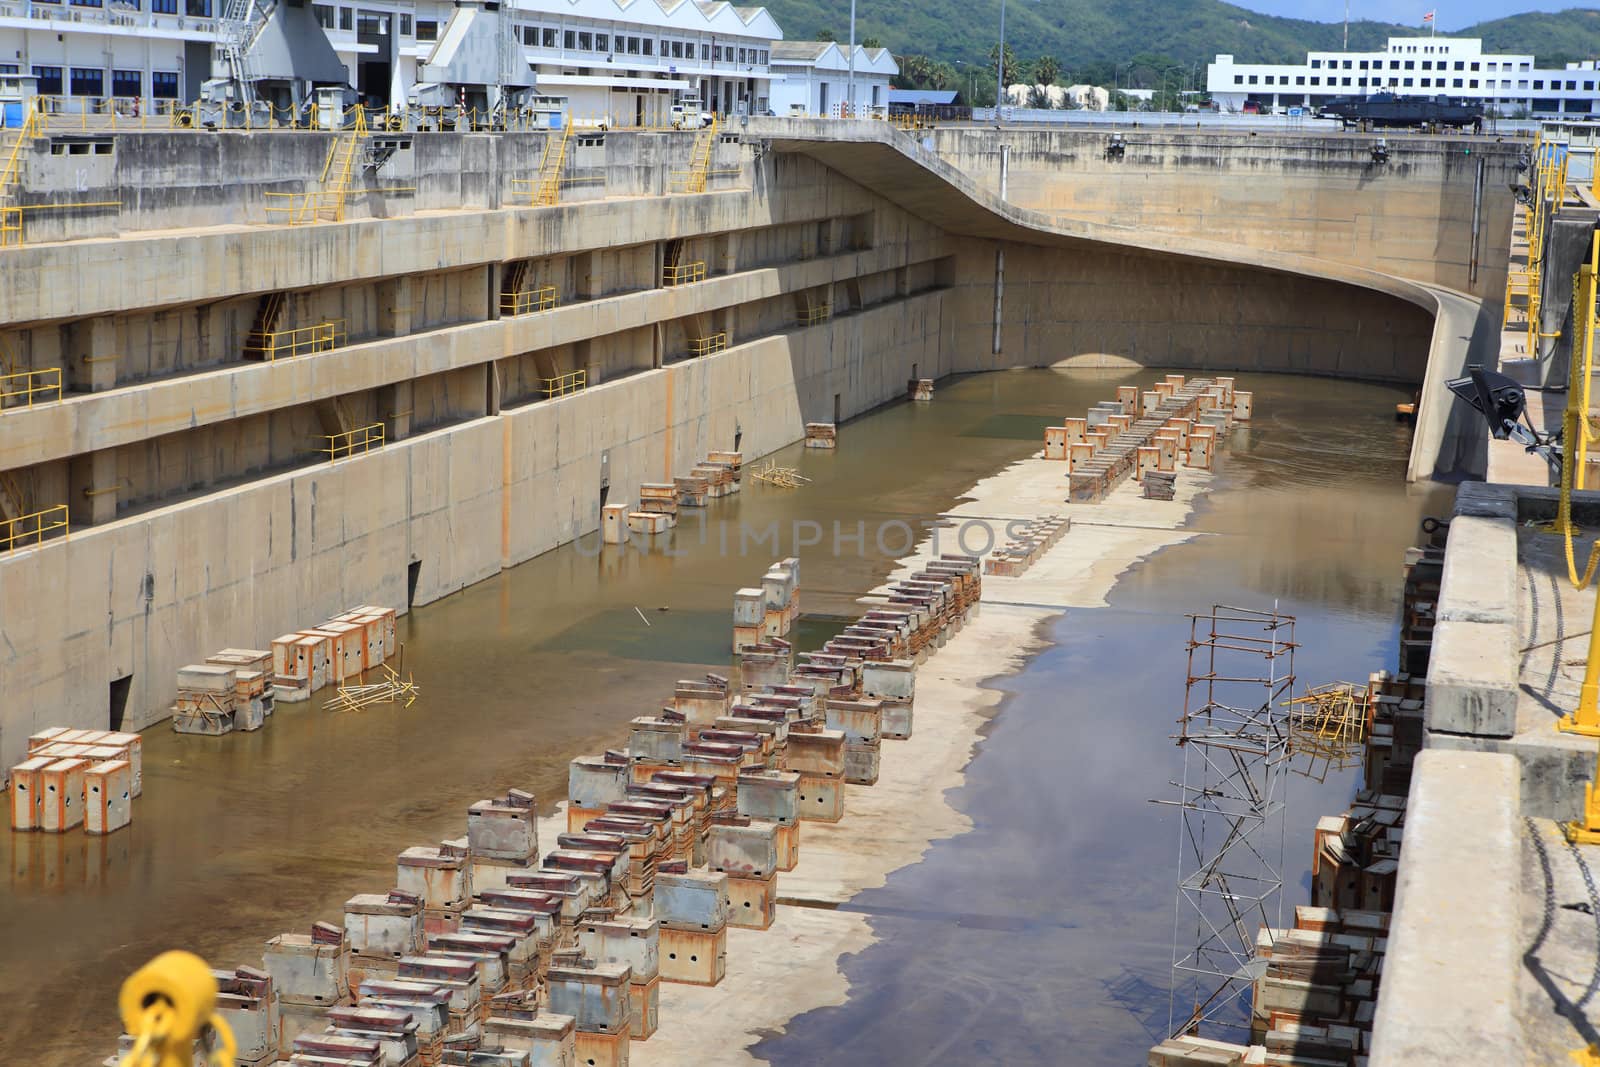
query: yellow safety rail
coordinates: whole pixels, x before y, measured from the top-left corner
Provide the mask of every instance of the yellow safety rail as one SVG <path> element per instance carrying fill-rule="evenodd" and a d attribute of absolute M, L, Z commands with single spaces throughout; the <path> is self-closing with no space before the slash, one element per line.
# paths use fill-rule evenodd
<path fill-rule="evenodd" d="M 39 396 L 42 402 L 61 399 L 62 390 L 62 371 L 58 368 L 48 368 L 43 370 L 0 374 L 0 404 L 19 398 L 25 399 L 25 406 L 32 407 Z"/>
<path fill-rule="evenodd" d="M 674 286 L 702 281 L 706 275 L 706 265 L 702 260 L 689 263 L 663 266 L 663 286 Z"/>
<path fill-rule="evenodd" d="M 14 247 L 22 244 L 22 208 L 17 202 L 20 191 L 21 168 L 32 139 L 39 134 L 40 121 L 37 103 L 31 100 L 26 106 L 22 125 L 14 130 L 6 130 L 0 146 L 4 161 L 0 161 L 0 247 Z"/>
<path fill-rule="evenodd" d="M 719 128 L 718 120 L 714 116 L 711 122 L 697 132 L 688 170 L 675 172 L 671 175 L 671 191 L 675 193 L 705 193 Z"/>
<path fill-rule="evenodd" d="M 268 331 L 255 335 L 257 339 L 246 345 L 244 351 L 246 358 L 263 359 L 269 361 L 326 351 L 342 346 L 346 339 L 344 320 L 329 320 L 320 323 L 291 329 Z"/>
<path fill-rule="evenodd" d="M 64 504 L 54 506 L 9 520 L 0 520 L 0 552 L 9 552 L 16 548 L 41 542 L 49 535 L 58 530 L 66 537 L 70 532 L 68 507 Z"/>
<path fill-rule="evenodd" d="M 727 346 L 728 336 L 726 332 L 719 332 L 705 337 L 690 339 L 689 350 L 691 356 L 698 357 L 707 355 L 725 350 Z"/>
<path fill-rule="evenodd" d="M 802 326 L 810 326 L 831 318 L 831 303 L 822 303 L 814 305 L 810 305 L 798 311 L 796 315 L 796 322 Z"/>
<path fill-rule="evenodd" d="M 552 309 L 558 305 L 558 292 L 552 284 L 537 287 L 524 291 L 502 293 L 500 307 L 502 315 L 515 316 Z"/>
<path fill-rule="evenodd" d="M 327 446 L 319 451 L 328 456 L 331 462 L 335 462 L 340 458 L 346 458 L 366 453 L 384 445 L 384 427 L 382 423 L 374 423 L 337 434 L 323 435 L 328 442 Z"/>
<path fill-rule="evenodd" d="M 555 377 L 540 379 L 545 398 L 555 398 L 570 395 L 583 391 L 587 385 L 586 371 L 582 369 Z"/>

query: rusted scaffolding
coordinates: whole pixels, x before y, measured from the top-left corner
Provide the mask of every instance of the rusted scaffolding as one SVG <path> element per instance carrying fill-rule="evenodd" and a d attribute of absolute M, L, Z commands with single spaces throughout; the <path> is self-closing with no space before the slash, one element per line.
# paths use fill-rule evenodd
<path fill-rule="evenodd" d="M 1296 772 L 1323 783 L 1329 771 L 1349 770 L 1361 765 L 1370 714 L 1369 686 L 1346 682 L 1337 682 L 1307 689 L 1303 695 L 1288 701 L 1291 754 L 1296 757 L 1294 765 Z"/>
<path fill-rule="evenodd" d="M 1225 1031 L 1248 1023 L 1244 1000 L 1261 965 L 1255 956 L 1257 929 L 1283 927 L 1284 812 L 1290 755 L 1290 719 L 1286 699 L 1294 687 L 1294 617 L 1279 612 L 1215 605 L 1208 613 L 1191 615 L 1185 706 L 1175 738 L 1184 755 L 1175 805 L 1180 809 L 1178 870 L 1169 1015 L 1170 1033 L 1198 1034 L 1202 1024 Z"/>

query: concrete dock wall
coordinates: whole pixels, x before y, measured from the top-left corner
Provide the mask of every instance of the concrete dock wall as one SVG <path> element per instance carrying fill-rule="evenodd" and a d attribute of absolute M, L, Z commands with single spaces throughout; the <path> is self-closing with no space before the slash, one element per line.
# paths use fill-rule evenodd
<path fill-rule="evenodd" d="M 104 727 L 111 681 L 132 675 L 126 728 L 138 729 L 165 716 L 176 669 L 219 647 L 262 647 L 275 635 L 316 622 L 356 602 L 407 607 L 408 567 L 419 562 L 414 604 L 437 599 L 598 528 L 602 454 L 608 459 L 611 503 L 636 499 L 637 484 L 683 473 L 713 449 L 731 449 L 738 429 L 747 455 L 759 455 L 800 438 L 806 420 L 831 419 L 835 393 L 847 418 L 902 394 L 914 362 L 922 375 L 947 375 L 939 350 L 940 293 L 933 293 L 811 329 L 741 345 L 715 356 L 649 371 L 558 400 L 539 403 L 403 440 L 363 458 L 287 473 L 75 533 L 67 540 L 0 556 L 0 615 L 6 652 L 0 658 L 0 762 L 16 763 L 30 733 L 50 725 Z"/>
<path fill-rule="evenodd" d="M 443 188 L 426 213 L 293 228 L 216 222 L 286 175 L 321 167 L 317 152 L 301 148 L 221 184 L 212 207 L 199 195 L 192 229 L 10 248 L 0 263 L 0 323 L 29 368 L 62 367 L 70 392 L 63 401 L 0 413 L 0 472 L 27 477 L 39 506 L 71 500 L 73 536 L 0 558 L 0 763 L 12 760 L 41 725 L 106 726 L 111 682 L 132 676 L 126 726 L 138 728 L 166 714 L 177 668 L 220 646 L 253 647 L 354 603 L 407 604 L 410 566 L 418 563 L 414 603 L 431 601 L 598 527 L 601 455 L 607 457 L 613 503 L 735 442 L 752 458 L 801 438 L 805 421 L 848 417 L 903 394 L 907 378 L 1014 366 L 1109 362 L 1420 381 L 1437 331 L 1433 295 L 1415 283 L 1307 258 L 1089 226 L 1012 207 L 886 124 L 750 121 L 746 143 L 717 149 L 745 153 L 744 187 L 691 196 L 626 196 L 539 209 L 461 205 L 477 165 L 515 170 L 519 147 L 463 136 L 458 159 L 434 158 L 418 137 L 412 163 Z M 278 291 L 319 315 L 341 311 L 365 333 L 336 349 L 265 364 L 245 361 L 234 348 L 260 295 Z M 682 135 L 610 135 L 585 151 L 626 161 L 605 189 L 649 192 Z M 195 135 L 145 136 L 123 156 L 84 156 L 179 185 L 200 184 L 206 171 L 180 151 Z M 557 310 L 500 318 L 499 282 L 515 263 L 532 260 L 535 278 L 570 287 Z M 387 444 L 369 456 L 321 464 L 307 439 L 369 418 L 386 422 Z M 688 286 L 660 284 L 661 256 L 678 240 L 708 276 Z M 537 381 L 575 368 L 589 371 L 587 392 L 546 402 Z M 688 339 L 728 330 L 731 349 L 686 360 Z M 795 313 L 825 304 L 833 318 L 800 328 Z M 208 151 L 247 153 L 230 133 Z"/>
<path fill-rule="evenodd" d="M 1007 152 L 1007 200 L 1021 207 L 1100 224 L 1225 242 L 1246 249 L 1286 251 L 1441 285 L 1498 301 L 1503 295 L 1513 203 L 1509 189 L 1521 145 L 1451 137 L 1388 136 L 1388 162 L 1375 163 L 1370 150 L 1381 134 L 1235 135 L 1137 128 L 1131 120 L 1120 132 L 1127 146 L 1120 159 L 1106 155 L 1112 129 L 1076 130 L 944 128 L 927 134 L 939 156 L 997 193 L 1002 149 Z M 1480 190 L 1476 278 L 1472 267 L 1475 190 Z"/>

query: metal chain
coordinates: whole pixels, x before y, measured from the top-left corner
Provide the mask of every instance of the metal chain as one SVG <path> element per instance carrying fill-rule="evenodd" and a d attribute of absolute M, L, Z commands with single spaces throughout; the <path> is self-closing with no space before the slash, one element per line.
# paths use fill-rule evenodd
<path fill-rule="evenodd" d="M 1596 950 L 1595 961 L 1588 984 L 1583 994 L 1576 1002 L 1575 1007 L 1581 1011 L 1600 989 L 1600 891 L 1597 887 L 1592 873 L 1576 844 L 1568 842 L 1567 846 L 1572 855 L 1586 886 L 1589 899 L 1590 911 L 1595 923 L 1596 931 Z"/>
<path fill-rule="evenodd" d="M 1544 943 L 1553 925 L 1555 914 L 1554 880 L 1550 859 L 1542 836 L 1535 821 L 1530 817 L 1525 817 L 1525 823 L 1537 855 L 1544 883 L 1543 915 L 1540 928 L 1529 948 L 1524 953 L 1524 960 L 1534 958 Z"/>

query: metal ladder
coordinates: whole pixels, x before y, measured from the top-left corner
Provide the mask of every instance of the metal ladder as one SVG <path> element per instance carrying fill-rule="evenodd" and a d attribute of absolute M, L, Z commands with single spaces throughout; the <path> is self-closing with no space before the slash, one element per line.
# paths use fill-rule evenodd
<path fill-rule="evenodd" d="M 24 120 L 20 128 L 4 130 L 4 139 L 0 143 L 0 247 L 21 246 L 22 240 L 21 176 L 28 149 L 33 139 L 40 133 L 41 123 L 36 102 L 30 101 L 26 106 Z"/>
<path fill-rule="evenodd" d="M 706 190 L 708 178 L 718 132 L 718 121 L 714 116 L 712 121 L 697 134 L 685 183 L 684 191 L 690 193 L 702 193 Z"/>
<path fill-rule="evenodd" d="M 552 206 L 558 203 L 561 177 L 569 142 L 572 135 L 572 125 L 569 115 L 558 137 L 550 137 L 546 141 L 533 200 L 534 206 Z"/>
<path fill-rule="evenodd" d="M 357 105 L 353 123 L 341 133 L 330 151 L 323 175 L 324 186 L 317 198 L 317 218 L 342 222 L 346 202 L 356 168 L 356 160 L 361 154 L 361 143 L 368 133 L 364 108 Z"/>
<path fill-rule="evenodd" d="M 260 300 L 255 317 L 244 347 L 245 358 L 272 358 L 274 344 L 272 336 L 275 332 L 287 300 L 281 291 L 274 291 L 264 295 Z"/>
<path fill-rule="evenodd" d="M 256 76 L 250 48 L 262 24 L 266 21 L 267 13 L 253 0 L 227 0 L 219 25 L 221 42 L 234 78 L 240 87 L 241 100 L 247 111 L 253 107 Z"/>

